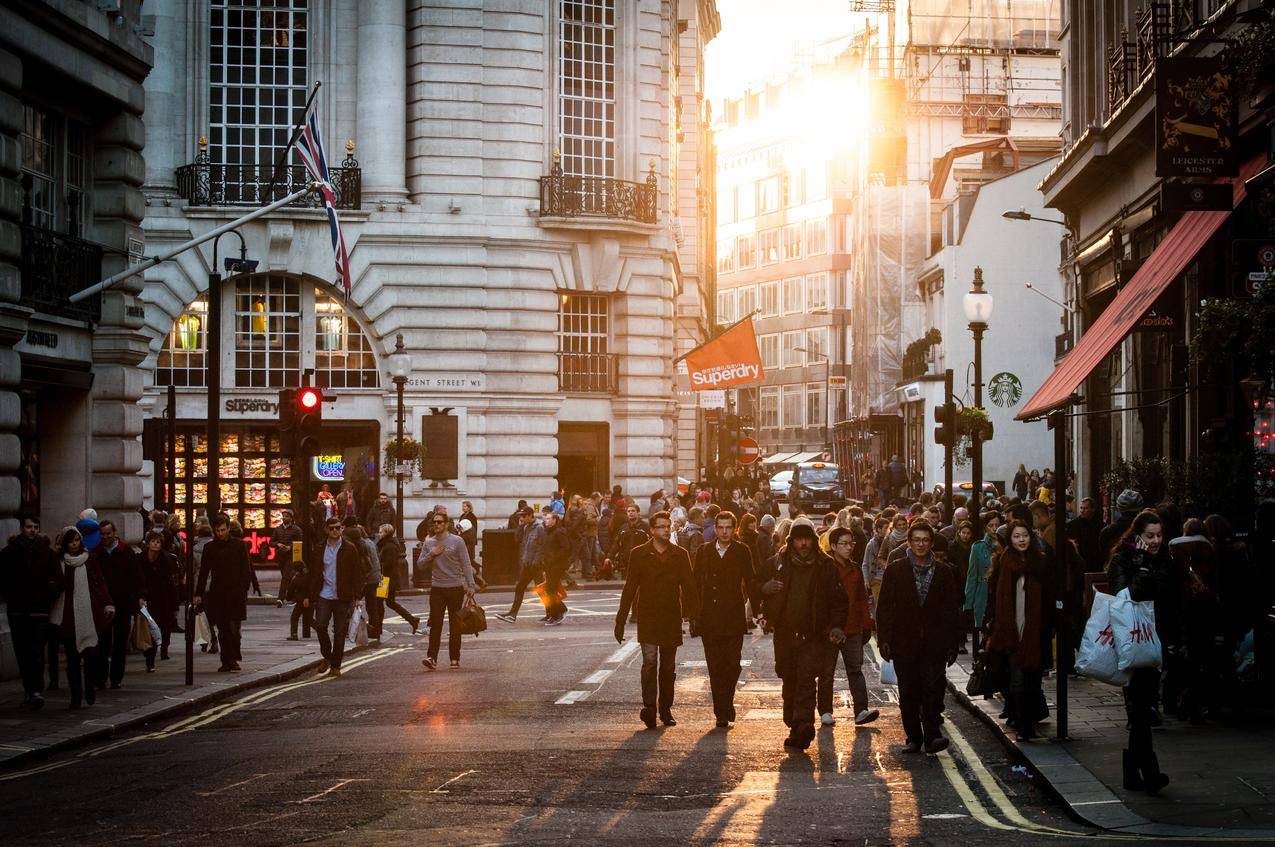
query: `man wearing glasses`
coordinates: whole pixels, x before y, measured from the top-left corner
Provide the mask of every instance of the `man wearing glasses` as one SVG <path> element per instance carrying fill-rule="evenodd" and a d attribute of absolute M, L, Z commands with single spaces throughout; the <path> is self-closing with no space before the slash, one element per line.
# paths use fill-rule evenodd
<path fill-rule="evenodd" d="M 436 670 L 441 641 L 441 632 L 444 612 L 448 616 L 450 668 L 457 669 L 460 665 L 461 640 L 458 617 L 463 603 L 473 599 L 476 589 L 471 561 L 462 537 L 449 533 L 449 521 L 445 513 L 435 513 L 430 519 L 430 535 L 424 540 L 421 554 L 417 564 L 420 569 L 429 568 L 432 572 L 430 595 L 429 636 L 428 657 L 421 662 L 430 671 Z"/>
<path fill-rule="evenodd" d="M 309 596 L 304 602 L 305 608 L 315 607 L 315 624 L 323 660 L 318 673 L 339 677 L 352 608 L 363 604 L 359 553 L 354 547 L 343 539 L 343 526 L 340 518 L 328 518 L 325 524 L 325 541 L 309 571 L 311 575 Z M 328 628 L 330 623 L 334 626 L 331 635 Z"/>

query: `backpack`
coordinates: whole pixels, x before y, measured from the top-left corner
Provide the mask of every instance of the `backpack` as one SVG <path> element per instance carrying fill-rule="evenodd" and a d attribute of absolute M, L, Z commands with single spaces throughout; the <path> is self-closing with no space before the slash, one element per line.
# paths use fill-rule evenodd
<path fill-rule="evenodd" d="M 368 552 L 361 539 L 357 542 L 346 539 L 346 543 L 351 544 L 355 549 L 358 555 L 359 563 L 359 576 L 358 583 L 361 587 L 367 584 L 373 570 L 372 564 L 368 561 Z"/>

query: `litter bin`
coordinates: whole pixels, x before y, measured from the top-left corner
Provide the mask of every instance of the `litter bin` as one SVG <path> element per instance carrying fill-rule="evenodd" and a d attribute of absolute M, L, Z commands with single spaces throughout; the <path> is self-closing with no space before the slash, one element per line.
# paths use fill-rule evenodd
<path fill-rule="evenodd" d="M 513 585 L 517 583 L 519 569 L 516 531 L 509 529 L 488 529 L 483 531 L 482 544 L 483 577 L 491 585 Z"/>

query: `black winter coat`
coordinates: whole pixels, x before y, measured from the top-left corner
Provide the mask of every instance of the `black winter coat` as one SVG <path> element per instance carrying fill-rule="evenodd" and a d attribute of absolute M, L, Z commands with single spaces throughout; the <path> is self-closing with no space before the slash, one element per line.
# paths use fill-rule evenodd
<path fill-rule="evenodd" d="M 63 589 L 62 569 L 57 555 L 42 535 L 30 542 L 23 535 L 17 535 L 0 553 L 0 593 L 4 596 L 9 614 L 47 615 L 52 604 Z"/>
<path fill-rule="evenodd" d="M 760 594 L 754 571 L 752 553 L 747 545 L 733 540 L 726 550 L 725 557 L 719 556 L 716 544 L 702 544 L 698 549 L 692 566 L 699 600 L 697 607 L 687 609 L 687 613 L 696 623 L 698 634 L 704 637 L 740 635 L 745 632 L 747 624 L 745 600 L 751 601 L 754 609 L 760 609 Z"/>
<path fill-rule="evenodd" d="M 570 563 L 571 541 L 568 530 L 559 524 L 551 530 L 546 527 L 544 533 L 544 541 L 541 549 L 540 562 L 546 574 L 554 574 L 560 577 L 566 573 Z"/>
<path fill-rule="evenodd" d="M 688 554 L 683 548 L 670 544 L 663 559 L 656 553 L 652 541 L 633 548 L 629 561 L 628 570 L 616 619 L 616 634 L 621 637 L 631 608 L 636 604 L 639 642 L 664 647 L 676 647 L 682 644 L 682 619 L 687 615 L 683 612 L 699 609 L 698 594 Z"/>
<path fill-rule="evenodd" d="M 1108 591 L 1114 596 L 1125 588 L 1129 589 L 1131 599 L 1140 602 L 1150 600 L 1154 602 L 1157 633 L 1164 647 L 1181 644 L 1181 580 L 1178 566 L 1169 552 L 1168 545 L 1163 545 L 1156 556 L 1127 545 L 1120 545 L 1107 565 Z"/>
<path fill-rule="evenodd" d="M 813 550 L 816 571 L 810 593 L 810 604 L 806 615 L 800 620 L 790 620 L 787 611 L 789 595 L 794 583 L 792 576 L 793 570 L 801 566 L 795 561 L 795 550 L 786 546 L 777 556 L 774 578 L 783 582 L 783 589 L 766 600 L 766 617 L 774 627 L 778 650 L 780 641 L 796 639 L 826 640 L 831 628 L 843 626 L 848 616 L 849 602 L 834 561 L 815 546 Z"/>
<path fill-rule="evenodd" d="M 113 551 L 108 552 L 101 543 L 89 555 L 96 560 L 106 582 L 117 615 L 135 615 L 138 608 L 138 599 L 144 594 L 145 588 L 144 578 L 140 562 L 140 555 L 129 545 L 119 539 Z"/>
<path fill-rule="evenodd" d="M 957 651 L 962 634 L 959 611 L 963 600 L 963 587 L 957 585 L 954 569 L 935 562 L 933 575 L 924 605 L 920 604 L 911 562 L 907 557 L 890 563 L 885 570 L 876 609 L 877 637 L 883 657 L 906 662 L 925 660 L 944 661 Z"/>
<path fill-rule="evenodd" d="M 161 551 L 156 560 L 151 562 L 145 553 L 139 555 L 144 576 L 145 588 L 142 598 L 146 600 L 151 616 L 161 626 L 174 619 L 179 603 L 177 586 L 180 580 L 180 574 L 176 557 L 166 551 Z"/>
<path fill-rule="evenodd" d="M 253 573 L 246 546 L 241 540 L 232 537 L 224 541 L 213 539 L 203 548 L 200 570 L 195 594 L 200 597 L 211 624 L 246 620 L 246 597 L 253 580 Z"/>

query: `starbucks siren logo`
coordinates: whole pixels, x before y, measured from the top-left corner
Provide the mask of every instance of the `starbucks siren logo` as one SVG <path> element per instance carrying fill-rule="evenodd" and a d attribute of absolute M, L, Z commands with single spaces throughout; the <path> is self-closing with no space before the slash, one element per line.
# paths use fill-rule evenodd
<path fill-rule="evenodd" d="M 1010 372 L 1000 372 L 990 378 L 988 385 L 991 400 L 997 405 L 1003 407 L 1011 407 L 1018 404 L 1022 395 L 1022 384 L 1019 378 Z"/>

